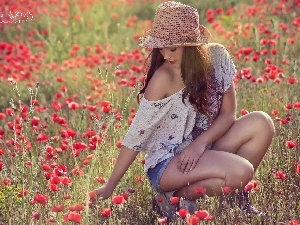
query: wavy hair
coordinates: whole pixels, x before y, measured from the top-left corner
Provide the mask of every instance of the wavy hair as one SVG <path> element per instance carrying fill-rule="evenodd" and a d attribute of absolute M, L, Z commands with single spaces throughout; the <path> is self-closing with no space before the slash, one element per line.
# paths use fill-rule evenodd
<path fill-rule="evenodd" d="M 212 70 L 210 55 L 207 48 L 203 45 L 199 46 L 184 46 L 184 47 L 181 65 L 181 73 L 182 79 L 185 85 L 182 97 L 182 102 L 187 96 L 191 104 L 195 105 L 199 112 L 207 115 L 209 114 L 208 105 L 208 85 Z M 154 48 L 147 58 L 145 62 L 145 66 L 146 70 L 145 74 L 146 78 L 144 82 L 144 85 L 138 94 L 137 99 L 139 101 L 142 94 L 144 94 L 148 84 L 156 70 L 165 62 L 165 60 L 160 52 L 158 48 Z"/>

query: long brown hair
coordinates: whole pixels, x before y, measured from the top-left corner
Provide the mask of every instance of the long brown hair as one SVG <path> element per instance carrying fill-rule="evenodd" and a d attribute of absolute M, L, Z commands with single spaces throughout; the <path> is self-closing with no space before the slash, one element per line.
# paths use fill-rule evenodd
<path fill-rule="evenodd" d="M 208 107 L 207 103 L 208 99 L 208 84 L 212 69 L 210 56 L 207 48 L 203 45 L 199 46 L 184 46 L 184 47 L 181 65 L 181 73 L 182 79 L 185 85 L 182 98 L 183 102 L 187 95 L 191 104 L 195 105 L 199 112 L 208 115 Z M 165 62 L 165 60 L 160 52 L 158 48 L 154 48 L 147 58 L 145 62 L 146 74 L 145 72 L 146 78 L 143 87 L 138 94 L 137 98 L 139 100 L 141 95 L 144 94 L 148 84 L 156 70 Z"/>

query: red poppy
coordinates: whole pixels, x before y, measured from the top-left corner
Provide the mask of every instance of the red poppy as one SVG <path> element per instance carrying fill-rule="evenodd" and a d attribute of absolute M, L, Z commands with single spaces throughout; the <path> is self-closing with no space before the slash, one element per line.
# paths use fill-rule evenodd
<path fill-rule="evenodd" d="M 73 210 L 71 211 L 82 211 L 84 208 L 85 207 L 81 204 L 76 204 L 73 206 Z"/>
<path fill-rule="evenodd" d="M 95 191 L 91 191 L 90 190 L 89 195 L 90 200 L 96 200 L 97 199 L 97 195 Z"/>
<path fill-rule="evenodd" d="M 84 150 L 88 148 L 88 147 L 85 143 L 81 142 L 76 142 L 74 143 L 73 144 L 73 148 L 79 150 Z"/>
<path fill-rule="evenodd" d="M 37 126 L 39 124 L 40 120 L 40 118 L 34 116 L 32 119 L 31 124 L 31 126 Z"/>
<path fill-rule="evenodd" d="M 299 224 L 298 220 L 291 220 L 290 222 L 289 220 L 289 225 L 299 225 Z"/>
<path fill-rule="evenodd" d="M 180 197 L 171 197 L 170 200 L 171 204 L 175 205 L 178 204 L 180 199 L 178 198 Z"/>
<path fill-rule="evenodd" d="M 102 177 L 96 177 L 95 180 L 100 183 L 103 184 L 106 182 L 106 179 Z"/>
<path fill-rule="evenodd" d="M 290 141 L 286 141 L 286 146 L 291 149 L 292 148 L 296 147 L 298 144 L 295 140 L 288 140 Z"/>
<path fill-rule="evenodd" d="M 242 109 L 241 112 L 242 117 L 243 116 L 248 114 L 249 113 L 246 109 Z"/>
<path fill-rule="evenodd" d="M 197 216 L 200 220 L 204 220 L 211 219 L 211 217 L 208 211 L 206 210 L 197 210 L 199 211 L 195 211 L 195 216 Z"/>
<path fill-rule="evenodd" d="M 36 140 L 39 142 L 45 142 L 49 140 L 47 139 L 49 139 L 47 135 L 43 133 L 40 134 L 39 133 Z"/>
<path fill-rule="evenodd" d="M 126 201 L 125 200 L 124 196 L 120 195 L 116 195 L 118 196 L 114 196 L 112 199 L 112 202 L 115 204 L 122 204 Z"/>
<path fill-rule="evenodd" d="M 289 77 L 287 81 L 289 82 L 287 83 L 294 84 L 298 82 L 298 79 L 294 77 Z"/>
<path fill-rule="evenodd" d="M 199 222 L 199 218 L 196 216 L 189 216 L 191 217 L 187 217 L 186 220 L 187 224 L 190 225 L 197 225 Z"/>
<path fill-rule="evenodd" d="M 63 211 L 64 207 L 63 205 L 56 205 L 58 206 L 53 206 L 52 208 L 52 212 L 59 212 Z"/>
<path fill-rule="evenodd" d="M 300 109 L 300 101 L 293 104 L 295 105 L 294 106 L 293 105 L 294 109 Z M 1 134 L 1 133 L 0 132 L 0 134 Z"/>
<path fill-rule="evenodd" d="M 112 212 L 111 208 L 105 208 L 101 210 L 100 213 L 103 217 L 110 217 L 112 213 Z"/>
<path fill-rule="evenodd" d="M 34 201 L 39 203 L 45 206 L 48 200 L 49 200 L 49 196 L 48 196 L 41 194 L 37 193 L 39 194 L 35 194 L 34 199 Z"/>
<path fill-rule="evenodd" d="M 0 113 L 0 120 L 4 120 L 6 117 L 7 116 L 3 113 Z"/>
<path fill-rule="evenodd" d="M 68 105 L 69 108 L 75 110 L 79 108 L 80 107 L 78 103 L 74 102 L 70 102 Z"/>
<path fill-rule="evenodd" d="M 284 180 L 286 176 L 284 172 L 282 171 L 277 171 L 276 174 L 275 179 L 277 179 Z"/>
<path fill-rule="evenodd" d="M 69 216 L 67 217 L 69 221 L 72 221 L 76 223 L 81 223 L 82 218 L 80 214 L 76 212 L 71 212 L 67 215 Z"/>
<path fill-rule="evenodd" d="M 55 192 L 55 191 L 59 191 L 60 189 L 58 185 L 56 184 L 50 184 L 49 188 L 51 192 L 52 191 Z"/>
<path fill-rule="evenodd" d="M 182 218 L 185 218 L 188 214 L 188 210 L 186 209 L 178 209 L 180 210 L 175 213 Z"/>

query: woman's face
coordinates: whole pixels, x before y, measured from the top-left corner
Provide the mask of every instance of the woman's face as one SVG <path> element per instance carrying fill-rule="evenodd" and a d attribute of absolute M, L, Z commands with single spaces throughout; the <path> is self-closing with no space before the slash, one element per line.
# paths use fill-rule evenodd
<path fill-rule="evenodd" d="M 161 53 L 165 60 L 173 66 L 177 68 L 180 68 L 181 66 L 182 57 L 184 48 L 183 46 L 173 46 L 171 47 L 167 47 L 159 48 L 160 53 Z"/>

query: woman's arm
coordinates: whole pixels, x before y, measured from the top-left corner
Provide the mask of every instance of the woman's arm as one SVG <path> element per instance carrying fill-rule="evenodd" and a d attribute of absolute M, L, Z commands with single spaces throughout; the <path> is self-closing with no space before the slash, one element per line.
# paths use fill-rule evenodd
<path fill-rule="evenodd" d="M 203 145 L 207 146 L 208 144 L 212 143 L 218 139 L 226 133 L 233 124 L 236 118 L 236 98 L 235 94 L 234 83 L 231 84 L 231 85 L 226 91 L 223 95 L 222 103 L 221 106 L 219 114 L 215 120 L 213 122 L 210 127 L 195 139 L 194 142 L 199 145 Z"/>
<path fill-rule="evenodd" d="M 137 155 L 139 152 L 128 148 L 124 146 L 123 145 L 121 149 L 115 164 L 115 165 L 110 177 L 105 185 L 104 185 L 99 188 L 94 190 L 97 196 L 97 198 L 106 199 L 110 197 L 118 183 L 135 159 Z"/>
<path fill-rule="evenodd" d="M 223 95 L 222 103 L 219 114 L 210 127 L 200 135 L 187 147 L 181 152 L 178 163 L 178 168 L 182 173 L 187 173 L 195 167 L 199 159 L 203 153 L 207 145 L 214 142 L 226 133 L 233 124 L 236 118 L 236 99 L 234 86 L 233 82 L 230 87 L 226 91 Z"/>

